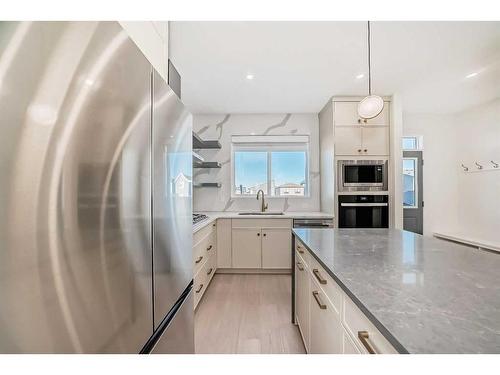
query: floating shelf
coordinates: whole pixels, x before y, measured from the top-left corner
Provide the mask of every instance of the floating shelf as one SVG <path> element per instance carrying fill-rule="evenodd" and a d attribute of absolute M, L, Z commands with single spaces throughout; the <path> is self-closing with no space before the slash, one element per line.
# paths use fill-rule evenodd
<path fill-rule="evenodd" d="M 204 163 L 204 159 L 200 155 L 193 151 L 192 153 L 193 157 L 193 164 L 195 164 Z"/>
<path fill-rule="evenodd" d="M 197 134 L 193 132 L 192 137 L 193 149 L 221 149 L 221 145 L 219 141 L 215 140 L 202 140 Z"/>
<path fill-rule="evenodd" d="M 208 187 L 220 188 L 221 187 L 221 183 L 215 182 L 206 182 L 204 183 L 196 183 L 193 185 L 195 188 Z"/>
<path fill-rule="evenodd" d="M 221 168 L 221 164 L 218 162 L 200 162 L 194 161 L 193 166 L 193 168 L 199 168 L 197 169 L 204 168 Z"/>

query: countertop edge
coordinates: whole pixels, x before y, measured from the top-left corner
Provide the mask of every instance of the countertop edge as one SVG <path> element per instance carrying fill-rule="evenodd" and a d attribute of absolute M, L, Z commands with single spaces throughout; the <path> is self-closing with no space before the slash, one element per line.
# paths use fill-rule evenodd
<path fill-rule="evenodd" d="M 338 284 L 341 288 L 351 299 L 356 305 L 367 317 L 375 326 L 381 333 L 400 354 L 409 354 L 408 350 L 395 338 L 392 334 L 363 304 L 335 274 L 333 270 L 326 266 L 323 262 L 307 244 L 306 241 L 302 240 L 299 234 L 295 232 L 295 228 L 292 228 L 293 235 L 297 237 L 306 248 L 309 252 L 320 264 L 327 272 Z"/>
<path fill-rule="evenodd" d="M 197 232 L 213 222 L 218 219 L 225 219 L 223 218 L 232 219 L 256 219 L 254 218 L 263 219 L 286 219 L 309 218 L 325 218 L 334 219 L 334 215 L 318 211 L 306 211 L 302 212 L 298 211 L 294 212 L 294 211 L 287 212 L 283 215 L 268 215 L 264 216 L 260 215 L 238 215 L 238 212 L 230 212 L 204 211 L 202 212 L 197 212 L 208 216 L 208 219 L 205 220 L 193 225 L 193 234 Z"/>

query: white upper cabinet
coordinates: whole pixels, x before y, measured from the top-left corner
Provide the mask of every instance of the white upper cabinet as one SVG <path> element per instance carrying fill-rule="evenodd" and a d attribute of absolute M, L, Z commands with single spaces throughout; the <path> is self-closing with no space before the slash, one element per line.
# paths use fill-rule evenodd
<path fill-rule="evenodd" d="M 390 106 L 390 102 L 385 102 L 383 112 L 373 119 L 365 120 L 360 118 L 357 113 L 357 108 L 358 102 L 348 101 L 334 102 L 334 125 L 335 155 L 342 156 L 385 156 L 389 155 L 389 144 Z"/>
<path fill-rule="evenodd" d="M 366 127 L 362 127 L 361 131 L 362 147 L 362 155 L 389 155 L 389 127 L 372 127 L 368 126 Z"/>
<path fill-rule="evenodd" d="M 361 155 L 362 150 L 362 138 L 361 127 L 335 127 L 335 155 Z"/>
<path fill-rule="evenodd" d="M 335 126 L 344 126 L 367 125 L 372 125 L 389 126 L 389 109 L 390 105 L 389 102 L 384 102 L 384 107 L 382 111 L 379 115 L 372 119 L 366 120 L 359 117 L 357 110 L 358 102 L 334 102 L 334 116 Z"/>

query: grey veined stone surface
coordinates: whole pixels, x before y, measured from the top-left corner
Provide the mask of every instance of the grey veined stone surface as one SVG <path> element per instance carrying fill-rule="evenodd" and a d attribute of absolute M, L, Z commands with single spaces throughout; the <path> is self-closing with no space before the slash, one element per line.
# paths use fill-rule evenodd
<path fill-rule="evenodd" d="M 413 353 L 500 353 L 500 254 L 482 251 L 461 245 L 396 229 L 293 229 L 295 234 L 387 338 L 399 351 Z"/>

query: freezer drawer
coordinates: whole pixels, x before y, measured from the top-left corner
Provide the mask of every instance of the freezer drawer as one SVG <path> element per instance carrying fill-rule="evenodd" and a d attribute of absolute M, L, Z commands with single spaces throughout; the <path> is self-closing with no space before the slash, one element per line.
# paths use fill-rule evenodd
<path fill-rule="evenodd" d="M 194 333 L 193 290 L 191 289 L 172 319 L 156 343 L 151 352 L 151 354 L 194 354 Z"/>

